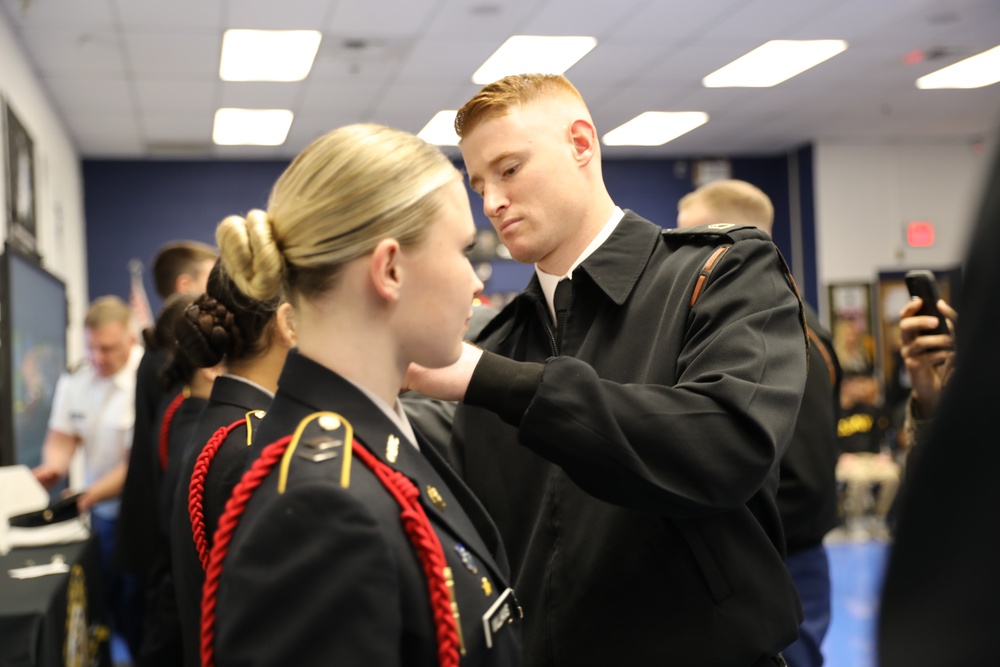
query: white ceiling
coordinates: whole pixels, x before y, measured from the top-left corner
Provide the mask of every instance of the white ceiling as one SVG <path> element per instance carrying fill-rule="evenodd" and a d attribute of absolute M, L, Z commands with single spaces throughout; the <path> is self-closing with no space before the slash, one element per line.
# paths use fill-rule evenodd
<path fill-rule="evenodd" d="M 662 147 L 607 147 L 606 157 L 774 154 L 814 141 L 869 141 L 978 140 L 1000 123 L 1000 84 L 973 90 L 917 90 L 917 77 L 1000 44 L 1000 0 L 0 0 L 3 10 L 85 157 L 289 158 L 326 130 L 351 122 L 376 121 L 417 133 L 439 109 L 456 108 L 478 90 L 470 75 L 511 34 L 594 35 L 599 45 L 567 73 L 588 101 L 601 134 L 647 110 L 708 112 L 709 123 Z M 225 83 L 217 77 L 222 35 L 227 28 L 320 29 L 324 36 L 310 77 L 299 83 Z M 770 39 L 840 38 L 849 41 L 847 52 L 771 89 L 705 89 L 702 77 Z M 293 109 L 295 118 L 286 143 L 279 147 L 219 147 L 210 143 L 214 110 L 224 106 Z M 904 64 L 904 54 L 919 50 L 933 55 L 922 63 Z"/>

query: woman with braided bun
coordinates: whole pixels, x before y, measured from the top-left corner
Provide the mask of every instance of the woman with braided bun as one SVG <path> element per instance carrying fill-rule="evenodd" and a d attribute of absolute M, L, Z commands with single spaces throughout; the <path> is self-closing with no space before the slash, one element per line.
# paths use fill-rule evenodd
<path fill-rule="evenodd" d="M 173 506 L 170 538 L 176 599 L 183 642 L 183 665 L 190 667 L 200 664 L 199 650 L 201 594 L 212 535 L 233 487 L 243 473 L 255 425 L 271 403 L 283 363 L 294 342 L 289 304 L 276 297 L 261 301 L 250 298 L 238 289 L 218 261 L 209 275 L 206 292 L 190 305 L 176 324 L 175 333 L 179 346 L 193 365 L 203 368 L 222 366 L 226 371 L 215 380 L 210 397 L 184 455 L 173 493 Z"/>
<path fill-rule="evenodd" d="M 160 482 L 155 494 L 158 531 L 165 548 L 169 539 L 174 492 L 181 469 L 181 460 L 206 405 L 218 372 L 216 367 L 201 367 L 192 362 L 184 346 L 178 343 L 175 328 L 198 297 L 195 293 L 176 293 L 167 298 L 152 331 L 144 332 L 148 349 L 161 350 L 165 357 L 164 365 L 158 370 L 158 378 L 164 393 L 159 403 L 154 423 L 155 465 L 160 476 Z M 156 552 L 146 579 L 146 614 L 141 646 L 135 658 L 136 664 L 151 667 L 177 665 L 181 660 L 181 620 L 178 614 L 170 549 L 164 548 Z"/>
<path fill-rule="evenodd" d="M 476 233 L 460 172 L 438 149 L 407 133 L 374 124 L 344 126 L 316 140 L 295 159 L 273 187 L 267 210 L 224 219 L 216 233 L 224 266 L 243 292 L 263 301 L 281 292 L 294 308 L 298 347 L 288 355 L 273 401 L 254 438 L 249 468 L 233 491 L 213 539 L 203 598 L 202 659 L 204 665 L 483 665 L 520 665 L 520 610 L 508 586 L 508 565 L 494 523 L 440 455 L 412 428 L 397 398 L 410 363 L 439 369 L 458 360 L 474 297 L 483 289 L 466 256 Z"/>

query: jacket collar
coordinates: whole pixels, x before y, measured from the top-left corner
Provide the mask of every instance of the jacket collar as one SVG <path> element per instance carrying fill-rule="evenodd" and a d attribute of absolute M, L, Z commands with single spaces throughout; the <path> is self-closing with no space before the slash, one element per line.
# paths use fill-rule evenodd
<path fill-rule="evenodd" d="M 606 241 L 575 269 L 574 273 L 581 271 L 587 274 L 604 294 L 618 306 L 624 304 L 645 268 L 662 232 L 660 227 L 639 216 L 630 210 L 626 210 L 623 218 Z M 538 277 L 534 275 L 525 293 L 535 299 L 544 299 Z"/>
<path fill-rule="evenodd" d="M 451 474 L 448 483 L 422 453 L 407 442 L 397 426 L 353 384 L 332 371 L 293 350 L 288 356 L 279 383 L 279 392 L 306 406 L 311 412 L 327 410 L 341 415 L 351 424 L 355 439 L 383 463 L 405 475 L 416 485 L 420 493 L 421 504 L 431 520 L 442 525 L 460 542 L 470 549 L 484 562 L 493 563 L 493 557 L 456 496 L 452 494 L 450 484 L 461 484 L 457 477 Z M 425 441 L 420 442 L 421 449 L 433 447 Z M 493 572 L 502 580 L 507 579 L 499 572 Z M 436 502 L 439 497 L 443 504 Z"/>
<path fill-rule="evenodd" d="M 273 398 L 254 385 L 226 375 L 222 375 L 215 379 L 210 397 L 211 403 L 230 405 L 246 411 L 258 409 L 266 409 Z"/>

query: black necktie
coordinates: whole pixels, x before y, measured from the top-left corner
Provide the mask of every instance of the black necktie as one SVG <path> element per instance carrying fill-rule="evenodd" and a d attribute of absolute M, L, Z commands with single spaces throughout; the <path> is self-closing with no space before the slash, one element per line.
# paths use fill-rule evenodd
<path fill-rule="evenodd" d="M 553 300 L 554 309 L 556 314 L 557 339 L 557 343 L 561 345 L 562 336 L 566 321 L 569 315 L 572 298 L 572 283 L 571 279 L 565 278 L 558 282 L 554 295 Z"/>

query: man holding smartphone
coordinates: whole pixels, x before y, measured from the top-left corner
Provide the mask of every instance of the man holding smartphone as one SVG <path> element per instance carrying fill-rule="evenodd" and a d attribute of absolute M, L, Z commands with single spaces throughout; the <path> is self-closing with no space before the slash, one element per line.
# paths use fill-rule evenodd
<path fill-rule="evenodd" d="M 915 445 L 921 425 L 933 416 L 939 403 L 942 390 L 954 369 L 954 325 L 958 317 L 957 312 L 941 298 L 935 304 L 942 317 L 918 314 L 925 308 L 921 297 L 913 297 L 900 312 L 901 354 L 910 378 L 912 390 L 906 406 L 905 436 L 907 449 Z M 933 333 L 942 324 L 948 328 L 949 333 Z"/>

